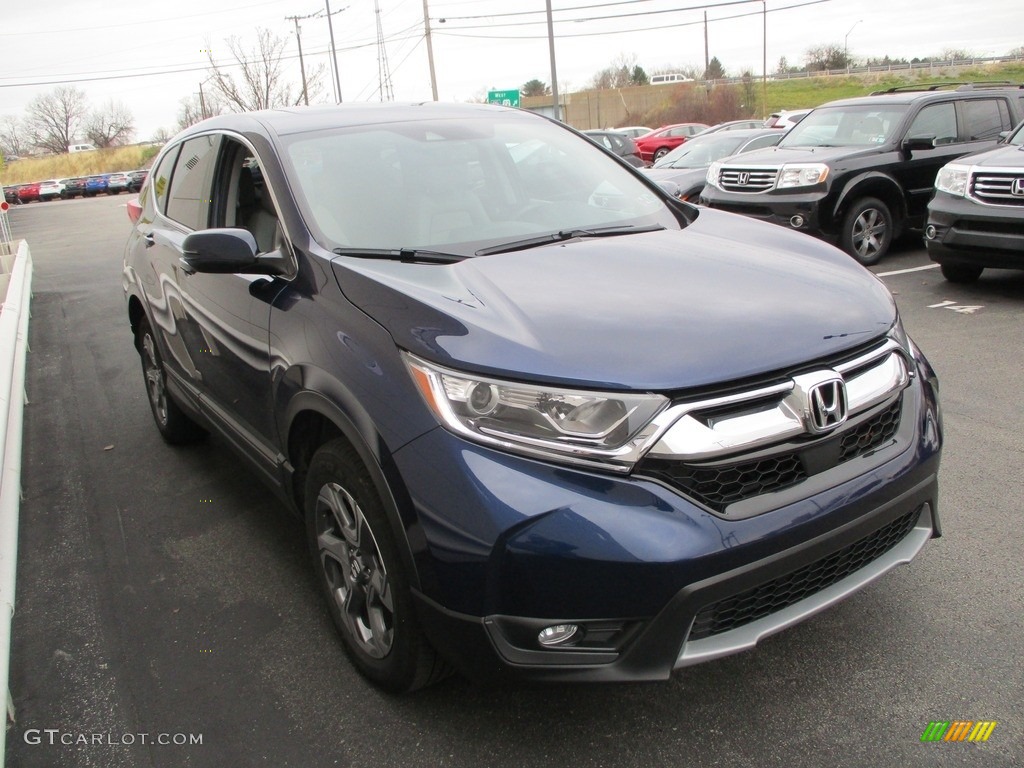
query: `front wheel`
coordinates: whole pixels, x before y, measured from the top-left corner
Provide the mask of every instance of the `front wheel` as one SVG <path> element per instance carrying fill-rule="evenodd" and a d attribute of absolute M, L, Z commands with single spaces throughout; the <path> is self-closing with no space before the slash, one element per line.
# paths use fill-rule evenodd
<path fill-rule="evenodd" d="M 305 485 L 305 511 L 308 538 L 316 573 L 325 593 L 331 615 L 344 642 L 345 651 L 359 672 L 382 688 L 394 692 L 408 692 L 437 681 L 448 674 L 448 669 L 425 640 L 416 620 L 408 576 L 392 534 L 380 497 L 355 449 L 344 439 L 337 439 L 319 448 L 310 462 Z"/>
<path fill-rule="evenodd" d="M 893 217 L 887 205 L 879 199 L 867 197 L 856 201 L 844 216 L 841 235 L 842 248 L 864 266 L 874 265 L 887 254 L 893 239 Z"/>
<path fill-rule="evenodd" d="M 964 284 L 972 283 L 978 280 L 983 271 L 983 267 L 968 264 L 944 263 L 941 266 L 941 271 L 944 278 L 948 281 L 953 283 Z"/>
<path fill-rule="evenodd" d="M 653 161 L 655 162 L 659 160 L 667 154 L 668 154 L 669 150 L 668 148 L 662 147 L 655 151 L 653 155 Z"/>

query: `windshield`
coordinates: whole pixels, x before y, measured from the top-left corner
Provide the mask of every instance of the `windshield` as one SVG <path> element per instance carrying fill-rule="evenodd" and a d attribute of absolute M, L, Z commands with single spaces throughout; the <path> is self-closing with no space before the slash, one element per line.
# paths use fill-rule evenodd
<path fill-rule="evenodd" d="M 654 164 L 653 168 L 695 169 L 708 167 L 712 162 L 735 153 L 748 138 L 728 135 L 728 131 L 694 139 L 681 145 L 667 154 Z"/>
<path fill-rule="evenodd" d="M 457 120 L 426 120 L 354 126 L 288 137 L 284 160 L 300 207 L 316 239 L 327 249 L 366 249 L 439 251 L 463 256 L 540 235 L 570 231 L 657 226 L 679 229 L 680 222 L 658 194 L 591 142 L 551 122 L 518 114 L 500 113 Z"/>
<path fill-rule="evenodd" d="M 907 110 L 907 105 L 880 105 L 869 104 L 858 106 L 819 107 L 806 116 L 803 120 L 793 127 L 779 143 L 779 147 L 830 147 L 871 146 L 888 143 L 893 137 Z"/>

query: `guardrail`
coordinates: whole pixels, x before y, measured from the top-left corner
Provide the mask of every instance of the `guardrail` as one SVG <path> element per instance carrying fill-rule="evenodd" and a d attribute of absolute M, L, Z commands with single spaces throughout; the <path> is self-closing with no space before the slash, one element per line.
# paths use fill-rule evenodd
<path fill-rule="evenodd" d="M 25 379 L 33 265 L 27 243 L 23 240 L 14 247 L 5 234 L 0 242 L 4 252 L 0 257 L 2 268 L 0 293 L 3 303 L 0 313 L 0 448 L 3 452 L 0 467 L 0 609 L 3 613 L 0 617 L 0 689 L 6 696 L 8 723 L 14 720 L 13 700 L 9 688 L 11 629 L 14 610 L 17 561 L 18 527 L 20 507 L 23 423 L 23 410 L 26 403 Z M 0 737 L 0 766 L 5 763 L 6 733 L 6 727 Z"/>

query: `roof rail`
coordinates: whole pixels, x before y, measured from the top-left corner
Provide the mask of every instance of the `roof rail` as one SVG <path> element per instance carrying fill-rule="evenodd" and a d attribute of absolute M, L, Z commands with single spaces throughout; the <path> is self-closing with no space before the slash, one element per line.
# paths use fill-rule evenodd
<path fill-rule="evenodd" d="M 894 86 L 884 90 L 871 92 L 871 96 L 897 93 L 905 91 L 914 91 L 931 92 L 945 88 L 954 88 L 959 91 L 972 90 L 976 88 L 1020 88 L 1024 89 L 1024 85 L 1006 81 L 953 81 L 948 82 L 913 84 Z"/>

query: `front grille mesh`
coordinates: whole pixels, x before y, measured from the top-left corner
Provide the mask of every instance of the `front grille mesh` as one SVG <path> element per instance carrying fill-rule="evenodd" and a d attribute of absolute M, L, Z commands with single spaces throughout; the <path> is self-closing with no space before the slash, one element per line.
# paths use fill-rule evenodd
<path fill-rule="evenodd" d="M 719 634 L 740 627 L 781 610 L 821 591 L 871 563 L 898 544 L 913 528 L 920 514 L 920 507 L 904 515 L 875 532 L 813 563 L 807 565 L 791 573 L 707 606 L 696 615 L 689 637 L 691 641 Z"/>
<path fill-rule="evenodd" d="M 994 172 L 992 173 L 978 173 L 973 175 L 970 186 L 971 196 L 980 201 L 992 204 L 1015 206 L 1024 206 L 1024 196 L 1012 194 L 1015 180 L 1024 178 L 1024 172 Z"/>
<path fill-rule="evenodd" d="M 808 446 L 761 458 L 702 464 L 649 458 L 639 465 L 639 474 L 651 476 L 664 482 L 714 511 L 721 513 L 731 504 L 796 485 L 811 476 L 868 453 L 894 437 L 899 427 L 903 399 L 897 398 L 893 403 L 869 419 Z"/>

